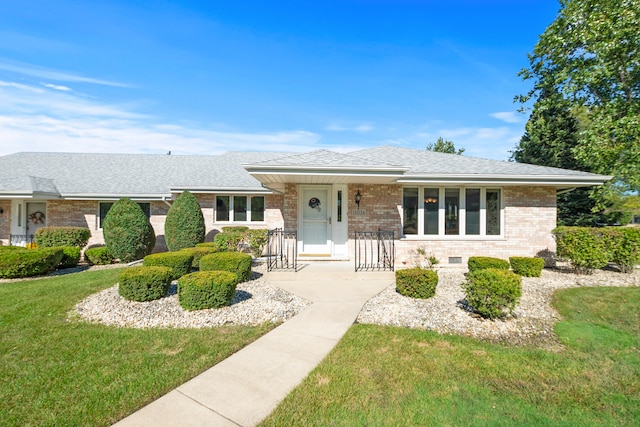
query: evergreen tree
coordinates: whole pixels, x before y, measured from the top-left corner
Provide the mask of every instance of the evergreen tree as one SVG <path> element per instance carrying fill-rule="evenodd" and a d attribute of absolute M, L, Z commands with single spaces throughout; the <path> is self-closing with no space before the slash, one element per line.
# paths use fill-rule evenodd
<path fill-rule="evenodd" d="M 439 137 L 435 143 L 428 144 L 426 148 L 429 151 L 439 152 L 444 153 L 461 155 L 466 150 L 463 148 L 457 149 L 452 141 L 446 140 L 441 137 Z"/>
<path fill-rule="evenodd" d="M 176 251 L 184 248 L 193 247 L 197 244 L 204 241 L 205 233 L 205 228 L 204 219 L 200 205 L 194 195 L 188 191 L 184 191 L 176 199 L 168 211 L 165 224 L 165 238 L 167 246 L 170 251 Z"/>
<path fill-rule="evenodd" d="M 103 231 L 105 243 L 109 251 L 114 257 L 119 259 L 123 262 L 130 262 L 141 259 L 145 256 L 151 253 L 155 245 L 156 237 L 153 229 L 148 219 L 140 206 L 128 198 L 120 198 L 109 210 L 103 222 Z"/>

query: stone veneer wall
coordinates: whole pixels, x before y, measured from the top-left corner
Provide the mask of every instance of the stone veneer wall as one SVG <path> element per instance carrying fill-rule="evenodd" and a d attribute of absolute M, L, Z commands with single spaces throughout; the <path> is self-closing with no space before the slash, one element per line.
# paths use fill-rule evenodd
<path fill-rule="evenodd" d="M 10 228 L 11 206 L 11 200 L 0 200 L 0 210 L 4 211 L 0 215 L 0 245 L 9 245 Z"/>

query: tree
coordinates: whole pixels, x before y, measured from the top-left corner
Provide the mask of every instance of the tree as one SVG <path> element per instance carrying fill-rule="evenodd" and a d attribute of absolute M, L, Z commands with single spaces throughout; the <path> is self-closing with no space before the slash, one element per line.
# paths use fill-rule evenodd
<path fill-rule="evenodd" d="M 439 152 L 444 153 L 461 155 L 465 150 L 464 148 L 456 150 L 455 146 L 453 142 L 448 140 L 445 140 L 440 136 L 435 143 L 428 144 L 426 148 L 429 151 Z"/>
<path fill-rule="evenodd" d="M 155 245 L 156 237 L 152 227 L 147 217 L 140 206 L 128 198 L 120 198 L 109 210 L 103 222 L 103 231 L 105 243 L 109 251 L 114 257 L 119 259 L 123 262 L 129 262 L 141 259 L 150 254 Z"/>
<path fill-rule="evenodd" d="M 533 110 L 525 127 L 526 131 L 511 156 L 511 160 L 522 163 L 586 171 L 590 171 L 590 167 L 575 157 L 574 150 L 579 144 L 580 121 L 571 110 L 571 104 L 556 92 L 543 91 L 534 105 Z M 558 216 L 558 225 L 593 226 L 604 221 L 603 216 L 599 213 L 594 213 L 595 200 L 590 197 L 591 188 L 578 188 L 572 191 L 559 194 L 557 202 Z"/>
<path fill-rule="evenodd" d="M 614 175 L 616 180 L 609 185 L 609 189 L 616 187 L 636 191 L 640 189 L 640 127 L 640 32 L 637 27 L 640 20 L 640 0 L 560 0 L 561 7 L 557 17 L 541 36 L 529 58 L 530 65 L 520 73 L 524 80 L 533 80 L 533 89 L 527 94 L 517 98 L 524 103 L 539 96 L 543 91 L 551 89 L 560 93 L 575 107 L 583 108 L 588 118 L 580 132 L 579 144 L 575 148 L 575 158 L 591 166 L 594 172 Z"/>
<path fill-rule="evenodd" d="M 193 247 L 197 244 L 204 241 L 205 233 L 205 228 L 204 219 L 200 205 L 194 195 L 188 191 L 184 191 L 176 199 L 169 209 L 167 213 L 165 224 L 165 238 L 167 246 L 170 251 L 176 251 L 184 248 Z"/>

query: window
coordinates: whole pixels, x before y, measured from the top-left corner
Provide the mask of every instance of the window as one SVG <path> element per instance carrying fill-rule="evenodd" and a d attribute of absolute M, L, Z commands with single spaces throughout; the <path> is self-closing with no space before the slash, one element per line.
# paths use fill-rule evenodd
<path fill-rule="evenodd" d="M 218 195 L 216 198 L 215 222 L 264 222 L 265 218 L 265 196 L 251 196 L 237 195 L 233 196 L 223 195 Z"/>
<path fill-rule="evenodd" d="M 99 202 L 99 228 L 102 228 L 103 221 L 111 207 L 113 206 L 114 202 Z M 147 203 L 139 202 L 137 204 L 141 207 L 147 218 L 150 218 L 150 203 L 146 202 Z"/>
<path fill-rule="evenodd" d="M 501 189 L 472 188 L 405 187 L 403 191 L 403 231 L 405 235 L 432 236 L 500 236 L 502 232 L 501 228 L 502 220 Z"/>

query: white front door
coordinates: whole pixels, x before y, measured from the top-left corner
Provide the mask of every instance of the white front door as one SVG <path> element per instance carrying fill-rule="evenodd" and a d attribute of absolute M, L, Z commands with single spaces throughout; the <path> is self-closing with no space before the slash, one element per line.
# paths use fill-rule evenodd
<path fill-rule="evenodd" d="M 331 256 L 331 215 L 332 211 L 331 201 L 332 195 L 330 186 L 311 186 L 309 187 L 302 187 L 302 198 L 300 202 L 302 207 L 301 248 L 301 255 Z"/>
<path fill-rule="evenodd" d="M 35 234 L 38 229 L 46 226 L 46 203 L 42 202 L 27 202 L 26 213 L 26 231 L 27 239 L 30 239 Z"/>

